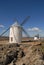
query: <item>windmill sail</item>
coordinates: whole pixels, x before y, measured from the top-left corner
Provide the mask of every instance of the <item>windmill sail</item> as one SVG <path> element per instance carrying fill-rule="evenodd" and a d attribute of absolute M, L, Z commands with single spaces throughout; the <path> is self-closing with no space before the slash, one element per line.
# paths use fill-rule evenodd
<path fill-rule="evenodd" d="M 3 36 L 10 28 L 10 27 L 6 29 L 0 36 Z"/>
<path fill-rule="evenodd" d="M 24 33 L 25 33 L 27 37 L 31 37 L 29 35 L 23 27 L 22 29 Z"/>
<path fill-rule="evenodd" d="M 31 16 L 27 16 L 23 22 L 22 21 L 21 26 L 23 26 L 27 21 L 30 17 Z"/>

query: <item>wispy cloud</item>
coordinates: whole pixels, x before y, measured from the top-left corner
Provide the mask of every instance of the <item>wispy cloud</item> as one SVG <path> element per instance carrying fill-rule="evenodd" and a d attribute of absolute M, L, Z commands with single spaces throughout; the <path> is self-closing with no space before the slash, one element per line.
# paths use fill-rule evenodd
<path fill-rule="evenodd" d="M 4 25 L 0 24 L 0 28 L 4 28 Z"/>
<path fill-rule="evenodd" d="M 37 27 L 32 27 L 34 28 L 28 28 L 28 31 L 40 31 L 38 32 L 43 31 Z"/>

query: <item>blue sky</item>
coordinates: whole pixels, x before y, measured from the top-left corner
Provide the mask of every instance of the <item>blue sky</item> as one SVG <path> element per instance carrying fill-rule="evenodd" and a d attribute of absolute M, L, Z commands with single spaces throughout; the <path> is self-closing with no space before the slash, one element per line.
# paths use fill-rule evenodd
<path fill-rule="evenodd" d="M 26 16 L 30 16 L 30 18 L 24 26 L 25 29 L 29 28 L 33 28 L 36 27 L 40 29 L 41 30 L 43 31 L 41 32 L 39 32 L 41 36 L 44 36 L 44 32 L 43 34 L 44 28 L 44 0 L 0 0 L 0 24 L 4 26 L 2 29 L 0 26 L 0 33 L 4 30 L 8 28 L 10 25 L 14 23 L 14 19 L 17 18 L 20 24 L 23 20 L 24 20 Z M 33 32 L 31 31 L 32 32 L 27 32 L 31 35 L 33 35 Z M 32 33 L 32 34 L 31 34 L 31 33 Z"/>

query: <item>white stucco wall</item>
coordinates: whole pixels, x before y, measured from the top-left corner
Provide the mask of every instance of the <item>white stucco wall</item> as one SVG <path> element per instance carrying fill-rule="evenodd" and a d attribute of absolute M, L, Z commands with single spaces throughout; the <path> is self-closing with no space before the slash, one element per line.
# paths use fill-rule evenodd
<path fill-rule="evenodd" d="M 11 28 L 10 26 L 10 30 L 9 39 L 9 43 L 21 43 L 22 37 L 22 30 L 20 26 L 12 26 Z M 11 39 L 12 37 L 12 41 Z"/>

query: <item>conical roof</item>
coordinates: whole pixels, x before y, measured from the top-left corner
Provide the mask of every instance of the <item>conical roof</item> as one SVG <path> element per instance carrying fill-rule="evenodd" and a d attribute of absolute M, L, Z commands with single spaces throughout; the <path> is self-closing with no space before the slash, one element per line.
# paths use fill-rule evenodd
<path fill-rule="evenodd" d="M 19 26 L 20 28 L 20 24 L 16 21 L 12 26 Z"/>

